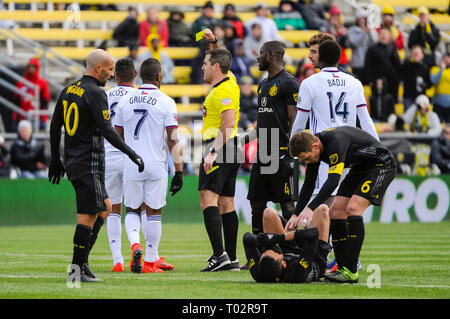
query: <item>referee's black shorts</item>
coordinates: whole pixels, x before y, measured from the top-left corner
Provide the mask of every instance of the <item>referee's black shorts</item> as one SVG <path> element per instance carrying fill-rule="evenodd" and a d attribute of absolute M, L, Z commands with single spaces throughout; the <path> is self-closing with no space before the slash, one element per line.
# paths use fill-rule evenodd
<path fill-rule="evenodd" d="M 264 174 L 262 168 L 267 167 L 267 164 L 254 163 L 252 167 L 249 184 L 249 190 L 247 199 L 254 202 L 266 202 L 271 201 L 275 203 L 280 203 L 293 200 L 293 162 L 295 161 L 286 154 L 279 159 L 278 170 L 272 174 Z"/>
<path fill-rule="evenodd" d="M 212 169 L 207 174 L 202 166 L 204 162 L 202 157 L 202 162 L 199 168 L 199 179 L 198 190 L 209 190 L 221 196 L 231 197 L 235 197 L 235 190 L 237 173 L 240 166 L 238 159 L 238 154 L 237 139 L 235 138 L 230 141 L 227 144 L 223 149 L 223 151 L 218 152 L 218 156 L 216 162 L 213 163 Z M 206 147 L 207 142 L 205 142 Z"/>
<path fill-rule="evenodd" d="M 360 166 L 352 167 L 347 175 L 341 183 L 336 195 L 351 198 L 353 194 L 360 196 L 370 201 L 372 205 L 380 206 L 382 202 L 385 192 L 395 177 L 397 169 L 395 158 L 390 154 L 384 161 L 375 164 L 375 166 L 368 167 Z"/>
<path fill-rule="evenodd" d="M 93 215 L 102 212 L 106 211 L 105 199 L 109 197 L 105 188 L 105 179 L 104 174 L 100 173 L 87 173 L 76 179 L 71 181 L 75 191 L 76 195 L 77 214 L 86 214 Z"/>

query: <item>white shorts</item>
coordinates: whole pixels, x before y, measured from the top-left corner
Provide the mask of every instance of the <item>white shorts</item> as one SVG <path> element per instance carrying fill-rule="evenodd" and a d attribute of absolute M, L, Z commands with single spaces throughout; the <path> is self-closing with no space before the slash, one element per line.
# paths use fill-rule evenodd
<path fill-rule="evenodd" d="M 160 209 L 166 205 L 166 199 L 168 184 L 168 177 L 166 172 L 166 175 L 160 179 L 152 180 L 148 179 L 144 180 L 135 180 L 124 178 L 124 200 L 125 206 L 134 209 L 138 209 L 143 202 L 148 206 L 153 209 Z"/>
<path fill-rule="evenodd" d="M 123 168 L 124 160 L 120 164 L 110 165 L 105 165 L 105 187 L 111 201 L 111 204 L 118 204 L 122 203 L 123 193 Z"/>

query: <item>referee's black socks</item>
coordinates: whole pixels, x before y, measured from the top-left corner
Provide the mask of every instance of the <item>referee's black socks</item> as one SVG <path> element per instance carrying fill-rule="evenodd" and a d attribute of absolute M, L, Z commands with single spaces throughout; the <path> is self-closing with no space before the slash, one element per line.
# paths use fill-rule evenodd
<path fill-rule="evenodd" d="M 231 212 L 227 213 L 221 215 L 223 226 L 224 239 L 225 245 L 225 249 L 231 261 L 236 260 L 236 252 L 237 240 L 239 221 L 236 211 Z"/>
<path fill-rule="evenodd" d="M 209 237 L 212 247 L 214 256 L 221 256 L 224 250 L 223 246 L 222 233 L 222 219 L 220 215 L 219 208 L 216 206 L 211 206 L 206 208 L 203 212 L 204 220 L 205 227 Z"/>
<path fill-rule="evenodd" d="M 348 230 L 347 244 L 346 261 L 346 266 L 351 272 L 355 273 L 357 270 L 357 264 L 364 239 L 365 235 L 365 228 L 362 216 L 350 216 L 347 218 Z"/>
<path fill-rule="evenodd" d="M 73 255 L 72 264 L 76 264 L 81 268 L 86 261 L 89 252 L 90 246 L 90 240 L 92 228 L 88 226 L 77 223 L 73 240 Z"/>

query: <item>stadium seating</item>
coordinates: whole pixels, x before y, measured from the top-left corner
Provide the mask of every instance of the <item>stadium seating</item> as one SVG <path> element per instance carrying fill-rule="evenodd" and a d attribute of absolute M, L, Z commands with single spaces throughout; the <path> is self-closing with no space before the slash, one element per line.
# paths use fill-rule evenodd
<path fill-rule="evenodd" d="M 447 9 L 449 4 L 448 0 L 426 0 L 428 1 L 420 0 L 373 0 L 372 3 L 380 6 L 381 7 L 388 5 L 392 6 L 394 8 L 400 7 L 405 8 L 411 8 L 423 6 L 430 8 L 443 9 Z"/>

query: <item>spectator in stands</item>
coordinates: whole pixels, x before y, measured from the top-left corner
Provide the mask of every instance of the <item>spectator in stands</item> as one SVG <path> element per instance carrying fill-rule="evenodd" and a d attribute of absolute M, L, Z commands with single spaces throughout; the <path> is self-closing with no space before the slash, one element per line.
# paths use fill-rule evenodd
<path fill-rule="evenodd" d="M 188 26 L 184 21 L 184 13 L 177 9 L 171 11 L 169 17 L 167 21 L 169 30 L 169 46 L 182 47 L 193 46 L 193 38 L 191 30 Z"/>
<path fill-rule="evenodd" d="M 247 57 L 251 62 L 252 65 L 257 64 L 257 58 L 260 54 L 260 50 L 263 44 L 269 40 L 263 37 L 261 25 L 258 23 L 253 23 L 251 26 L 251 31 L 247 37 L 244 40 L 243 44 L 245 53 Z"/>
<path fill-rule="evenodd" d="M 199 32 L 204 29 L 209 28 L 207 29 L 213 30 L 215 25 L 219 24 L 219 20 L 214 17 L 214 6 L 212 2 L 213 1 L 207 1 L 202 8 L 202 13 L 200 17 L 199 17 L 193 22 L 192 27 L 192 33 L 194 37 Z M 203 43 L 206 40 L 202 40 Z"/>
<path fill-rule="evenodd" d="M 138 16 L 137 8 L 131 6 L 127 9 L 129 13 L 126 19 L 117 26 L 114 30 L 112 37 L 118 41 L 118 46 L 121 47 L 129 46 L 133 46 L 139 43 L 139 24 L 137 20 Z"/>
<path fill-rule="evenodd" d="M 431 136 L 437 136 L 441 131 L 440 123 L 439 118 L 437 114 L 431 110 L 430 105 L 430 101 L 426 95 L 419 95 L 415 101 L 405 113 L 402 117 L 403 121 L 408 124 L 406 128 L 408 132 L 419 133 L 426 133 Z"/>
<path fill-rule="evenodd" d="M 387 85 L 385 78 L 381 77 L 382 78 L 377 78 L 371 87 L 370 106 L 370 114 L 374 122 L 388 122 L 389 117 L 394 113 L 395 109 L 395 105 L 394 100 L 392 96 L 388 91 L 386 87 Z"/>
<path fill-rule="evenodd" d="M 176 82 L 174 78 L 173 73 L 174 64 L 172 59 L 162 49 L 161 40 L 159 34 L 150 34 L 147 39 L 147 46 L 148 50 L 147 50 L 139 56 L 140 65 L 149 58 L 153 58 L 160 61 L 163 73 L 163 77 L 162 82 L 164 84 L 171 84 Z"/>
<path fill-rule="evenodd" d="M 232 62 L 231 69 L 230 67 L 231 72 L 235 75 L 237 82 L 239 83 L 240 78 L 246 76 L 251 76 L 250 68 L 251 64 L 250 60 L 246 57 L 243 46 L 243 41 L 240 39 L 235 39 L 231 44 Z"/>
<path fill-rule="evenodd" d="M 450 174 L 450 123 L 446 123 L 442 131 L 441 135 L 434 139 L 431 145 L 430 158 L 430 162 L 437 165 L 441 172 L 441 174 Z"/>
<path fill-rule="evenodd" d="M 46 167 L 46 160 L 44 152 L 44 146 L 37 143 L 33 136 L 32 126 L 30 122 L 26 120 L 19 121 L 18 130 L 18 138 L 16 139 L 11 147 L 11 164 L 20 170 L 21 177 L 30 179 L 39 178 L 47 178 Z"/>
<path fill-rule="evenodd" d="M 9 165 L 6 161 L 5 159 L 8 154 L 8 152 L 4 145 L 5 139 L 3 136 L 0 136 L 0 177 L 8 177 L 10 172 Z"/>
<path fill-rule="evenodd" d="M 375 45 L 370 46 L 366 54 L 365 65 L 365 70 L 368 82 L 373 82 L 378 78 L 384 77 L 387 82 L 387 89 L 394 99 L 394 102 L 397 103 L 398 97 L 399 78 L 402 66 L 396 47 L 391 40 L 391 33 L 389 29 L 385 28 L 378 29 L 378 41 Z"/>
<path fill-rule="evenodd" d="M 50 92 L 49 88 L 48 83 L 45 79 L 40 77 L 40 63 L 38 59 L 34 58 L 29 60 L 24 73 L 24 78 L 38 87 L 38 91 L 39 96 L 36 103 L 39 110 L 47 110 L 50 99 Z M 27 112 L 36 109 L 31 98 L 16 94 L 17 103 L 21 109 Z M 32 97 L 35 95 L 35 90 L 29 87 L 24 83 L 25 82 L 20 81 L 17 84 L 17 88 L 23 93 L 25 93 Z M 39 130 L 45 130 L 46 126 L 48 115 L 40 115 L 40 125 Z M 25 119 L 23 116 L 15 112 L 13 114 L 14 128 L 17 128 L 17 124 L 20 120 Z"/>
<path fill-rule="evenodd" d="M 434 66 L 431 70 L 431 76 L 430 76 L 432 84 L 435 86 L 435 94 L 433 99 L 433 103 L 435 112 L 439 115 L 440 120 L 447 123 L 450 123 L 450 57 L 450 51 L 444 54 L 441 60 L 440 67 Z"/>
<path fill-rule="evenodd" d="M 435 50 L 438 45 L 440 41 L 440 32 L 438 28 L 430 21 L 428 9 L 425 7 L 420 7 L 418 10 L 420 22 L 416 26 L 409 34 L 408 45 L 410 49 L 415 45 L 419 45 L 422 47 L 424 55 L 424 63 L 430 68 L 436 64 L 435 57 Z"/>
<path fill-rule="evenodd" d="M 233 24 L 231 22 L 223 20 L 219 24 L 223 29 L 224 33 L 223 42 L 225 48 L 231 52 L 233 52 L 233 46 L 232 44 L 235 39 L 239 39 L 237 36 L 236 31 Z"/>
<path fill-rule="evenodd" d="M 281 0 L 277 11 L 273 15 L 274 20 L 279 31 L 280 30 L 302 30 L 306 29 L 306 25 L 304 20 L 300 12 L 295 10 L 295 6 L 292 0 Z"/>
<path fill-rule="evenodd" d="M 391 40 L 395 45 L 397 48 L 397 50 L 404 50 L 405 46 L 403 33 L 402 32 L 395 23 L 394 19 L 395 13 L 394 9 L 389 5 L 385 5 L 381 11 L 382 19 L 380 26 L 380 28 L 386 28 L 391 31 Z"/>
<path fill-rule="evenodd" d="M 401 72 L 403 83 L 404 90 L 403 97 L 403 103 L 405 111 L 408 109 L 411 104 L 415 101 L 416 97 L 422 94 L 425 94 L 426 90 L 431 87 L 430 72 L 429 68 L 423 62 L 424 56 L 421 45 L 416 45 L 411 48 L 410 53 L 410 57 L 405 60 L 403 64 L 403 72 Z"/>
<path fill-rule="evenodd" d="M 348 48 L 348 42 L 347 38 L 348 32 L 346 28 L 343 23 L 343 18 L 341 10 L 339 9 L 337 5 L 332 5 L 329 11 L 329 17 L 327 29 L 327 32 L 334 35 L 336 38 L 336 42 L 340 45 L 341 49 L 341 56 L 339 61 L 339 65 L 344 68 L 349 67 L 349 61 L 345 49 Z"/>
<path fill-rule="evenodd" d="M 352 69 L 352 73 L 364 84 L 368 84 L 367 83 L 366 77 L 364 72 L 365 58 L 368 48 L 372 45 L 376 43 L 378 37 L 375 30 L 370 29 L 367 24 L 367 12 L 364 10 L 358 10 L 356 13 L 356 23 L 348 29 L 348 35 L 347 37 L 349 45 L 352 50 L 352 55 L 350 61 L 350 65 Z"/>
<path fill-rule="evenodd" d="M 256 17 L 248 21 L 246 24 L 247 31 L 250 33 L 251 31 L 251 27 L 254 23 L 258 23 L 261 27 L 262 31 L 262 36 L 269 41 L 275 40 L 284 41 L 279 34 L 277 27 L 274 21 L 269 16 L 271 11 L 267 7 L 265 3 L 259 3 L 256 9 Z"/>
<path fill-rule="evenodd" d="M 308 61 L 305 61 L 297 67 L 296 77 L 299 83 L 299 84 L 305 79 L 316 73 L 316 71 L 312 63 Z"/>
<path fill-rule="evenodd" d="M 325 11 L 321 3 L 316 3 L 312 1 L 304 0 L 298 0 L 298 2 L 294 3 L 297 11 L 299 11 L 303 18 L 305 22 L 306 29 L 315 30 L 322 32 L 326 31 L 328 23 L 325 17 Z"/>
<path fill-rule="evenodd" d="M 224 8 L 224 13 L 222 19 L 222 21 L 226 21 L 231 23 L 234 27 L 236 34 L 237 37 L 243 40 L 245 38 L 246 32 L 244 24 L 241 19 L 240 19 L 236 13 L 235 5 L 231 4 L 226 4 Z"/>
<path fill-rule="evenodd" d="M 258 114 L 258 98 L 252 87 L 253 83 L 253 79 L 248 76 L 241 77 L 239 82 L 240 90 L 240 114 L 238 126 L 246 130 L 250 124 L 255 128 Z"/>
<path fill-rule="evenodd" d="M 146 20 L 142 21 L 139 28 L 140 46 L 147 46 L 147 39 L 150 34 L 158 34 L 160 37 L 162 46 L 167 47 L 169 44 L 169 31 L 167 21 L 159 18 L 159 13 L 157 8 L 152 6 L 147 9 L 147 15 Z"/>

